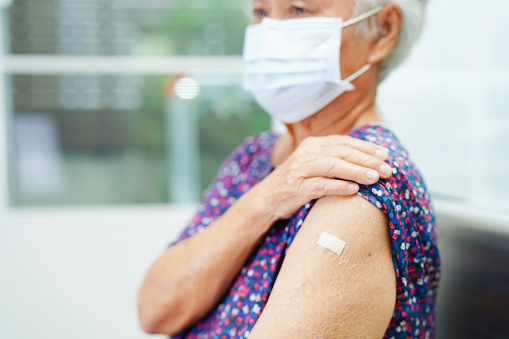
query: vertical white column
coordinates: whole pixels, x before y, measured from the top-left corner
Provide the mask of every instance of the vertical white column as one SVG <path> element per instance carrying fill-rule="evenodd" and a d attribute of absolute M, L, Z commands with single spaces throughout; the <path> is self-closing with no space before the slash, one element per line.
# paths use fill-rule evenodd
<path fill-rule="evenodd" d="M 0 226 L 9 208 L 9 181 L 8 177 L 9 173 L 8 168 L 9 165 L 8 160 L 8 125 L 9 115 L 8 106 L 9 99 L 7 96 L 7 91 L 8 91 L 6 78 L 7 74 L 6 64 L 7 60 L 6 53 L 6 45 L 7 41 L 5 20 L 6 16 L 6 8 L 9 4 L 10 1 L 0 0 Z"/>
<path fill-rule="evenodd" d="M 169 172 L 167 177 L 169 198 L 171 203 L 194 203 L 199 201 L 200 187 L 199 137 L 198 128 L 197 97 L 199 93 L 199 86 L 194 79 L 186 78 L 181 78 L 182 82 L 176 76 L 167 87 L 166 94 L 166 130 L 168 168 Z"/>

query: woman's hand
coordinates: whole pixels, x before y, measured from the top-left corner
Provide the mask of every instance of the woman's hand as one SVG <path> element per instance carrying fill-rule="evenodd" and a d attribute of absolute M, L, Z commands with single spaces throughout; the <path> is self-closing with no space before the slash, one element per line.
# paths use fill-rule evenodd
<path fill-rule="evenodd" d="M 263 197 L 262 202 L 272 221 L 289 218 L 303 205 L 312 200 L 326 196 L 346 196 L 355 194 L 359 188 L 358 184 L 373 184 L 381 178 L 388 178 L 393 174 L 389 165 L 384 162 L 388 156 L 387 152 L 380 146 L 348 136 L 333 135 L 324 137 L 309 137 L 303 140 L 294 152 L 268 176 L 254 188 Z"/>

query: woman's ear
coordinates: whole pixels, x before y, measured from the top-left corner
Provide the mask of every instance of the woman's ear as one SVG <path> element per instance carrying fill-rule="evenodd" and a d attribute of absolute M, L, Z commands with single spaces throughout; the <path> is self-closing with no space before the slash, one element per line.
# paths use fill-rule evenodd
<path fill-rule="evenodd" d="M 374 37 L 370 54 L 368 58 L 368 64 L 375 65 L 381 62 L 393 49 L 399 37 L 403 17 L 401 9 L 396 5 L 392 3 L 388 3 L 376 16 L 377 24 L 381 29 L 378 35 Z"/>

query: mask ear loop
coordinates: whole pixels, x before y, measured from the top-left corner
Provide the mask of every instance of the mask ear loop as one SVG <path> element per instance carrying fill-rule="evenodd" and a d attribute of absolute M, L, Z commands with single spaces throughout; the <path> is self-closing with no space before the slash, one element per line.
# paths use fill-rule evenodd
<path fill-rule="evenodd" d="M 376 14 L 382 10 L 384 8 L 381 6 L 379 6 L 356 17 L 343 22 L 342 26 L 343 28 L 354 24 L 366 19 Z"/>
<path fill-rule="evenodd" d="M 384 7 L 379 6 L 356 17 L 346 21 L 342 23 L 342 28 L 355 24 L 372 16 L 376 14 L 381 11 Z M 366 65 L 342 81 L 344 81 L 350 83 L 357 78 L 366 72 L 372 67 L 371 64 L 366 64 Z"/>
<path fill-rule="evenodd" d="M 364 66 L 356 72 L 351 75 L 342 81 L 344 81 L 350 83 L 357 78 L 366 72 L 371 68 L 371 64 L 367 64 Z"/>

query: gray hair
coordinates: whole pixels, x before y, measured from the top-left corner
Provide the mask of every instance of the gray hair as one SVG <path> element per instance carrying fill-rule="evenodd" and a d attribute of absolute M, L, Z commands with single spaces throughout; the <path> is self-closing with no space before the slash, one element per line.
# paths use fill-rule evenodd
<path fill-rule="evenodd" d="M 355 0 L 354 17 L 376 7 L 384 5 L 391 2 L 401 8 L 403 17 L 400 34 L 397 42 L 393 49 L 385 59 L 380 64 L 378 77 L 380 82 L 386 78 L 389 72 L 401 64 L 408 56 L 414 44 L 418 39 L 422 32 L 425 20 L 425 11 L 428 0 Z M 357 33 L 365 35 L 374 36 L 380 34 L 383 29 L 376 24 L 376 17 L 374 16 L 357 24 Z"/>

